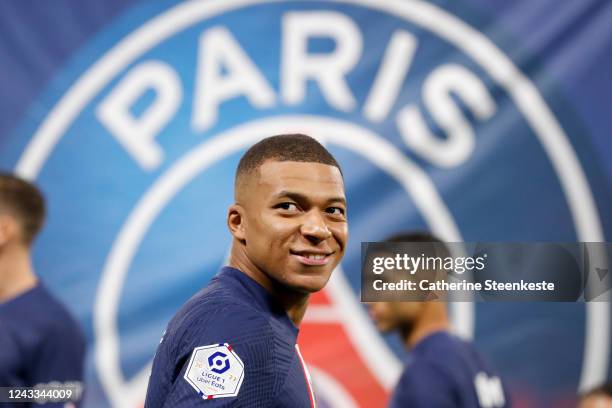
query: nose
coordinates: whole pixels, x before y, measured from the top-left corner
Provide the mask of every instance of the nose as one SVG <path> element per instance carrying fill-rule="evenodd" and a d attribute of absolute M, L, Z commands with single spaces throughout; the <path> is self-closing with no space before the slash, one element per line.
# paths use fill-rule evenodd
<path fill-rule="evenodd" d="M 301 227 L 301 231 L 302 235 L 306 237 L 310 241 L 315 244 L 316 244 L 329 238 L 333 235 L 332 234 L 327 225 L 323 217 L 318 210 L 313 210 L 308 213 Z"/>

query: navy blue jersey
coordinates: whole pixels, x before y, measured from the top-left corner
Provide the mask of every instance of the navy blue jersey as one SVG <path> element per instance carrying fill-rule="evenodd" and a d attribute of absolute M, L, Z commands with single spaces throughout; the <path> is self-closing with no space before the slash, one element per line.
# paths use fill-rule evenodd
<path fill-rule="evenodd" d="M 57 382 L 78 388 L 82 387 L 85 342 L 84 337 L 78 325 L 62 304 L 51 295 L 41 283 L 24 293 L 0 305 L 0 387 L 32 387 L 53 382 Z M 0 403 L 2 407 L 13 406 L 23 408 L 30 406 L 63 407 L 64 404 L 47 404 L 43 405 L 20 403 L 12 405 Z"/>
<path fill-rule="evenodd" d="M 395 408 L 407 407 L 416 408 L 426 407 L 431 408 L 501 408 L 510 406 L 508 396 L 499 377 L 476 351 L 472 345 L 446 332 L 436 332 L 423 339 L 415 346 L 406 362 L 404 370 L 392 396 L 390 407 Z"/>
<path fill-rule="evenodd" d="M 306 369 L 296 344 L 298 330 L 285 311 L 262 286 L 237 269 L 224 267 L 209 284 L 186 303 L 170 322 L 155 355 L 145 403 L 145 408 L 172 407 L 310 407 L 314 405 L 314 398 Z"/>

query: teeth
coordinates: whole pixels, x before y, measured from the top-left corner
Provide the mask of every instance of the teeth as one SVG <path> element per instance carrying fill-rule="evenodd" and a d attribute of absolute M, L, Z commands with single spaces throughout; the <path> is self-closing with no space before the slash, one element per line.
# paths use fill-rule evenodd
<path fill-rule="evenodd" d="M 316 260 L 320 260 L 324 259 L 325 256 L 323 255 L 307 255 L 305 256 L 309 259 Z"/>

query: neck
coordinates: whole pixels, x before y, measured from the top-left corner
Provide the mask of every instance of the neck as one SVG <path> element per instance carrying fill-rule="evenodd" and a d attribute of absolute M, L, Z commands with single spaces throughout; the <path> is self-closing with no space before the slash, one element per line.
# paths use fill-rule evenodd
<path fill-rule="evenodd" d="M 305 294 L 297 292 L 299 293 L 290 294 L 284 296 L 280 296 L 276 293 L 275 296 L 283 306 L 287 313 L 287 314 L 294 324 L 299 327 L 307 309 L 309 300 L 310 294 Z M 282 291 L 286 291 L 287 289 L 282 290 Z M 281 291 L 277 292 L 282 293 Z"/>
<path fill-rule="evenodd" d="M 283 306 L 288 316 L 296 326 L 299 326 L 305 314 L 308 304 L 310 294 L 296 291 L 280 285 L 259 268 L 247 257 L 245 253 L 234 244 L 230 255 L 229 266 L 239 270 L 244 273 L 263 287 Z"/>
<path fill-rule="evenodd" d="M 450 331 L 450 326 L 446 310 L 446 304 L 441 302 L 427 302 L 424 306 L 423 311 L 409 329 L 402 330 L 401 334 L 405 347 L 409 350 L 411 349 L 424 338 L 434 333 L 442 331 Z"/>
<path fill-rule="evenodd" d="M 0 249 L 0 304 L 18 296 L 34 287 L 38 282 L 33 270 L 29 254 L 29 249 L 21 244 L 9 243 Z"/>

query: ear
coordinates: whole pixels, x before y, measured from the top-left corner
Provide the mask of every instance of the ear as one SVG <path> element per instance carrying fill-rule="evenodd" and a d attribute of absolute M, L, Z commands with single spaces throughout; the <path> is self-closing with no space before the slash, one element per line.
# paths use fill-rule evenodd
<path fill-rule="evenodd" d="M 10 217 L 6 215 L 0 215 L 0 247 L 4 246 L 13 236 L 16 232 L 15 224 L 14 220 Z"/>
<path fill-rule="evenodd" d="M 245 232 L 246 224 L 245 212 L 243 207 L 238 204 L 233 204 L 228 208 L 227 224 L 231 234 L 233 235 L 233 237 L 243 243 L 246 243 L 246 236 Z"/>

